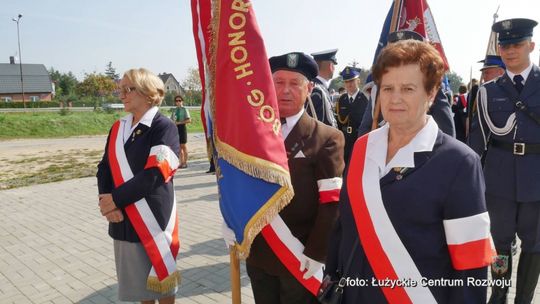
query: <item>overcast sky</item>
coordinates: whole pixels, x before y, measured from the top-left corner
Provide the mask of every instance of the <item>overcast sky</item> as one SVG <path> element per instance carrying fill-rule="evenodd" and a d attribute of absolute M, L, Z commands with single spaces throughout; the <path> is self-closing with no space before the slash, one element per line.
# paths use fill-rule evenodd
<path fill-rule="evenodd" d="M 0 12 L 0 63 L 9 63 L 9 57 L 17 54 L 17 28 L 13 18 L 22 13 L 20 28 L 23 63 L 42 63 L 48 68 L 52 67 L 63 72 L 71 71 L 81 80 L 86 72 L 104 72 L 106 64 L 111 61 L 119 74 L 132 67 L 145 67 L 157 73 L 168 72 L 174 74 L 179 81 L 185 78 L 187 68 L 197 66 L 191 23 L 191 14 L 188 0 L 91 0 L 2 0 Z M 309 53 L 338 47 L 338 71 L 354 60 L 362 67 L 369 69 L 384 20 L 392 0 L 252 0 L 269 56 L 277 55 L 292 51 L 302 51 Z M 520 17 L 532 18 L 540 22 L 540 0 L 428 0 L 451 68 L 468 82 L 471 67 L 476 78 L 481 65 L 476 62 L 484 57 L 493 16 L 499 4 L 499 20 Z M 531 56 L 538 65 L 540 43 Z M 535 29 L 535 40 L 540 42 L 540 26 Z"/>

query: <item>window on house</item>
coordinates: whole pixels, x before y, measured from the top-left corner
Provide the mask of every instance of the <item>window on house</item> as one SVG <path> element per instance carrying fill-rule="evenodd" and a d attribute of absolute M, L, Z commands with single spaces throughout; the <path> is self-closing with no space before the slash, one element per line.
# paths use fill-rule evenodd
<path fill-rule="evenodd" d="M 38 96 L 30 96 L 30 101 L 35 102 L 36 102 L 40 100 L 40 97 Z"/>
<path fill-rule="evenodd" d="M 10 102 L 12 101 L 12 97 L 10 96 L 6 96 L 2 97 L 2 100 L 5 102 Z"/>

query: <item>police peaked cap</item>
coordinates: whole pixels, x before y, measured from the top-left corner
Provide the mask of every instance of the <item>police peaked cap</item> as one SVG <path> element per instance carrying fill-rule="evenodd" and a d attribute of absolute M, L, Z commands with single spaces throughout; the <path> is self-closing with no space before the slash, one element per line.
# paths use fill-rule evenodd
<path fill-rule="evenodd" d="M 389 34 L 387 39 L 388 43 L 394 43 L 398 41 L 412 39 L 410 40 L 424 41 L 424 40 L 423 36 L 416 32 L 407 30 L 399 30 L 401 31 L 396 31 Z"/>
<path fill-rule="evenodd" d="M 319 52 L 313 53 L 311 55 L 315 61 L 331 61 L 335 64 L 337 65 L 336 52 L 337 54 L 338 49 L 330 49 L 332 50 L 327 50 Z"/>
<path fill-rule="evenodd" d="M 486 55 L 485 59 L 480 61 L 479 62 L 479 63 L 483 63 L 483 67 L 479 70 L 481 71 L 485 69 L 495 67 L 499 67 L 503 69 L 507 69 L 506 68 L 500 56 L 494 55 Z"/>
<path fill-rule="evenodd" d="M 501 45 L 517 43 L 526 39 L 533 36 L 533 28 L 539 23 L 533 20 L 522 18 L 516 18 L 514 19 L 510 19 L 504 20 L 497 22 L 492 25 L 492 31 L 498 33 L 498 40 Z"/>
<path fill-rule="evenodd" d="M 318 74 L 318 67 L 314 59 L 307 55 L 301 52 L 292 52 L 284 55 L 276 56 L 269 58 L 269 61 L 272 73 L 273 73 L 279 70 L 284 70 L 296 72 L 300 73 L 305 76 L 309 80 L 314 79 Z"/>
<path fill-rule="evenodd" d="M 343 80 L 346 81 L 354 79 L 359 77 L 360 75 L 360 70 L 354 67 L 351 67 L 347 66 L 340 74 L 341 77 L 342 75 Z"/>

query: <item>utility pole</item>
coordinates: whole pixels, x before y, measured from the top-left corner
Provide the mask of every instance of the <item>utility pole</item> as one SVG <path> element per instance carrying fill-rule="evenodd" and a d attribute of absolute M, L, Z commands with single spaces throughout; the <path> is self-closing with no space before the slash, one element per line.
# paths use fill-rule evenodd
<path fill-rule="evenodd" d="M 20 71 L 21 83 L 21 92 L 23 104 L 23 106 L 26 110 L 26 105 L 24 91 L 23 73 L 22 66 L 22 57 L 20 41 L 20 34 L 19 27 L 20 19 L 22 18 L 22 14 L 19 14 L 17 19 L 13 18 L 12 19 L 13 21 L 17 23 L 17 34 L 18 40 L 19 60 Z"/>

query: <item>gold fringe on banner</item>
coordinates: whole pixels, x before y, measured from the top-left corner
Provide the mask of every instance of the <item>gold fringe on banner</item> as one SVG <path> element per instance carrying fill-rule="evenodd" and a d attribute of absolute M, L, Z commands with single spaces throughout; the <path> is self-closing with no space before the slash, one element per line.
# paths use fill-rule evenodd
<path fill-rule="evenodd" d="M 152 276 L 148 277 L 147 282 L 147 289 L 155 292 L 164 294 L 169 292 L 173 290 L 177 286 L 180 284 L 181 278 L 179 271 L 175 271 L 175 272 L 168 276 L 168 277 L 161 281 L 156 277 Z"/>
<path fill-rule="evenodd" d="M 251 176 L 262 179 L 270 183 L 278 184 L 282 186 L 255 214 L 246 225 L 244 232 L 244 239 L 242 243 L 237 245 L 238 254 L 239 258 L 245 259 L 249 256 L 250 246 L 254 239 L 262 229 L 274 219 L 279 213 L 290 201 L 294 195 L 289 173 L 280 166 L 268 161 L 245 154 L 230 146 L 216 139 L 216 148 L 220 157 Z"/>

